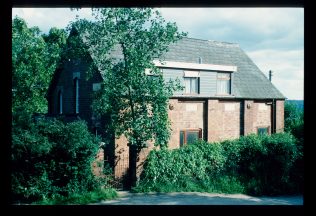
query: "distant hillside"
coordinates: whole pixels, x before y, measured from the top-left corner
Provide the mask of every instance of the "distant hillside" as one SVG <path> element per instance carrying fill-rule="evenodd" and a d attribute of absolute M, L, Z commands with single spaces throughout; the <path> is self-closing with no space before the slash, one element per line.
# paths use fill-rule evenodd
<path fill-rule="evenodd" d="M 287 103 L 295 104 L 298 108 L 303 110 L 304 108 L 304 100 L 286 100 Z"/>

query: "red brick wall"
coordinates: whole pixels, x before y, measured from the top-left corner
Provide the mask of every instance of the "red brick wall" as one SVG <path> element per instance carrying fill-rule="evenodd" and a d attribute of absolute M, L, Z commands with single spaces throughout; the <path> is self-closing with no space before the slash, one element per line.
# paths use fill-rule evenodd
<path fill-rule="evenodd" d="M 238 138 L 240 134 L 240 101 L 226 101 L 212 100 L 208 100 L 208 141 L 210 142 L 219 141 L 227 139 L 231 139 Z"/>
<path fill-rule="evenodd" d="M 276 103 L 276 131 L 277 133 L 285 131 L 284 130 L 284 100 L 277 100 Z"/>
<path fill-rule="evenodd" d="M 169 110 L 168 114 L 171 122 L 171 129 L 172 127 L 171 135 L 169 143 L 169 148 L 171 149 L 180 148 L 180 130 L 187 129 L 200 129 L 204 130 L 204 120 L 203 116 L 204 102 L 202 101 L 196 101 L 192 102 L 186 101 L 179 101 L 176 99 L 170 99 L 169 104 Z"/>
<path fill-rule="evenodd" d="M 268 127 L 269 129 L 269 133 L 271 133 L 271 105 L 269 105 L 265 104 L 272 101 L 261 101 L 245 100 L 244 103 L 244 122 L 245 120 L 244 129 L 244 135 L 247 135 L 253 133 L 257 134 L 257 131 L 258 127 Z"/>
<path fill-rule="evenodd" d="M 210 99 L 207 104 L 208 108 L 208 115 L 207 124 L 208 129 L 207 133 L 208 141 L 211 142 L 237 138 L 240 136 L 242 121 L 244 121 L 244 134 L 257 133 L 257 127 L 269 127 L 271 133 L 271 105 L 265 104 L 272 101 L 255 101 L 251 100 L 241 101 L 225 101 Z M 203 106 L 205 105 L 203 101 L 187 102 L 183 101 L 179 102 L 178 99 L 170 99 L 169 103 L 171 108 L 168 113 L 172 128 L 171 137 L 169 143 L 169 148 L 172 149 L 179 148 L 180 130 L 190 128 L 200 128 L 204 129 Z M 126 138 L 122 137 L 116 140 L 116 155 L 118 159 L 117 162 L 116 176 L 121 176 L 128 170 L 126 169 L 122 171 L 122 167 L 129 167 L 125 164 L 128 160 L 128 150 Z M 278 127 L 280 132 L 284 126 L 284 101 L 277 101 L 277 129 Z M 139 160 L 137 163 L 137 175 L 140 176 L 142 169 L 142 165 L 148 154 L 154 147 L 152 143 L 150 143 L 148 148 L 142 150 L 139 156 Z M 191 105 L 196 106 L 196 111 L 192 111 L 193 107 Z M 244 103 L 243 110 L 241 109 L 241 103 Z M 186 105 L 189 104 L 188 111 L 187 111 Z M 245 115 L 241 115 L 241 111 L 243 111 Z M 121 161 L 118 160 L 122 157 Z"/>

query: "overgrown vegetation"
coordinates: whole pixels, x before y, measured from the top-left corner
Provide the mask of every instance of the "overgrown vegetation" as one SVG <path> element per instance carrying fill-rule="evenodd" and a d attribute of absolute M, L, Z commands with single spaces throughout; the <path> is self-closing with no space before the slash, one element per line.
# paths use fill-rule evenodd
<path fill-rule="evenodd" d="M 304 110 L 294 103 L 294 104 L 288 101 L 285 101 L 285 109 L 284 113 L 285 121 L 285 131 L 286 131 L 292 134 L 296 137 L 297 141 L 297 148 L 299 148 L 300 155 L 299 156 L 297 160 L 295 161 L 293 169 L 291 176 L 292 181 L 298 183 L 296 184 L 298 192 L 299 191 L 303 191 L 304 189 L 304 160 L 303 156 L 304 148 Z"/>
<path fill-rule="evenodd" d="M 106 197 L 103 191 L 98 192 L 106 183 L 107 179 L 101 177 L 97 178 L 92 172 L 91 164 L 95 157 L 99 148 L 98 141 L 88 130 L 86 123 L 83 121 L 79 121 L 68 123 L 64 123 L 58 120 L 40 120 L 36 123 L 31 121 L 23 127 L 13 127 L 12 132 L 12 196 L 13 202 L 32 202 L 42 200 L 42 202 L 57 200 L 70 200 L 81 195 L 85 198 L 91 191 L 99 197 Z"/>
<path fill-rule="evenodd" d="M 109 199 L 113 199 L 117 197 L 117 194 L 114 188 L 103 188 L 102 189 L 98 189 L 94 191 L 83 193 L 79 193 L 72 194 L 66 197 L 60 196 L 50 199 L 41 200 L 37 202 L 35 202 L 35 204 L 46 205 L 55 205 L 76 204 L 84 204 L 95 203 L 104 200 Z"/>
<path fill-rule="evenodd" d="M 180 89 L 180 85 L 172 80 L 165 82 L 163 78 L 162 73 L 154 64 L 153 60 L 161 59 L 163 54 L 167 51 L 170 44 L 175 42 L 182 38 L 185 34 L 178 31 L 176 24 L 165 21 L 157 10 L 150 8 L 94 8 L 93 13 L 95 20 L 91 21 L 83 20 L 79 20 L 73 24 L 84 35 L 87 45 L 93 48 L 94 55 L 99 57 L 94 63 L 102 74 L 104 87 L 98 92 L 97 97 L 93 104 L 95 112 L 101 115 L 108 114 L 109 120 L 106 126 L 106 131 L 113 134 L 117 137 L 124 135 L 127 139 L 131 150 L 129 153 L 131 159 L 129 165 L 131 179 L 131 183 L 134 184 L 136 180 L 136 163 L 140 150 L 147 146 L 147 141 L 153 141 L 156 146 L 166 147 L 170 137 L 170 122 L 168 119 L 168 100 L 175 90 Z M 107 54 L 114 50 L 119 50 L 122 55 L 118 58 Z M 146 75 L 147 69 L 151 76 Z M 113 86 L 113 88 L 108 88 L 108 86 Z"/>
<path fill-rule="evenodd" d="M 281 134 L 265 135 L 260 136 L 254 135 L 245 136 L 235 140 L 228 140 L 221 143 L 209 143 L 202 141 L 197 142 L 179 149 L 171 150 L 155 150 L 151 152 L 144 166 L 144 170 L 138 184 L 134 189 L 135 192 L 161 191 L 165 192 L 178 191 L 200 191 L 230 193 L 245 193 L 253 195 L 276 195 L 292 193 L 299 193 L 296 183 L 292 177 L 294 164 L 300 156 L 300 151 L 297 147 L 295 137 L 288 133 L 279 133 Z"/>
<path fill-rule="evenodd" d="M 45 95 L 54 72 L 64 56 L 68 54 L 64 48 L 66 44 L 67 32 L 62 29 L 52 28 L 47 35 L 42 33 L 38 27 L 29 28 L 23 19 L 16 17 L 12 21 L 12 113 L 11 178 L 11 199 L 13 203 L 29 203 L 34 202 L 44 204 L 80 203 L 91 202 L 105 198 L 112 198 L 116 196 L 115 190 L 107 188 L 107 178 L 94 176 L 91 169 L 91 163 L 99 149 L 99 142 L 88 130 L 86 123 L 82 121 L 67 123 L 57 120 L 40 120 L 35 123 L 32 114 L 47 112 L 47 102 Z"/>

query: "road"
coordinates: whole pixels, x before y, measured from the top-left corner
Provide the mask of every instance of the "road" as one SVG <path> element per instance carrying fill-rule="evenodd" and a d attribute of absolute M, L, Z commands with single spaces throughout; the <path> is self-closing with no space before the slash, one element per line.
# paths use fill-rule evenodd
<path fill-rule="evenodd" d="M 118 198 L 113 200 L 108 200 L 93 204 L 91 205 L 303 205 L 303 196 L 291 196 L 269 197 L 254 197 L 242 194 L 227 194 L 229 195 L 222 194 L 210 193 L 188 192 L 159 193 L 131 193 L 127 191 L 118 191 Z"/>

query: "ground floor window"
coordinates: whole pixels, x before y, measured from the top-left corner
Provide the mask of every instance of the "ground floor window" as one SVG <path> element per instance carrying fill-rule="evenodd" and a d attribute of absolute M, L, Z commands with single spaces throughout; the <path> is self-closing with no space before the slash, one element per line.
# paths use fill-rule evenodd
<path fill-rule="evenodd" d="M 269 134 L 269 127 L 258 127 L 257 130 L 257 134 L 260 135 Z"/>
<path fill-rule="evenodd" d="M 181 130 L 180 133 L 180 147 L 181 147 L 187 144 L 191 144 L 198 140 L 202 138 L 202 129 L 190 129 L 186 130 Z"/>

